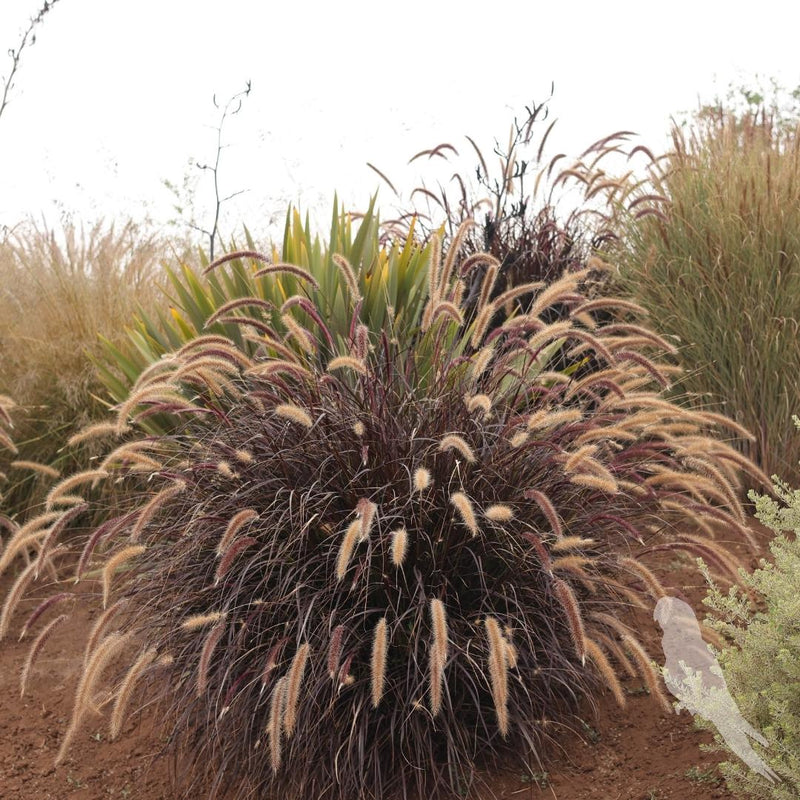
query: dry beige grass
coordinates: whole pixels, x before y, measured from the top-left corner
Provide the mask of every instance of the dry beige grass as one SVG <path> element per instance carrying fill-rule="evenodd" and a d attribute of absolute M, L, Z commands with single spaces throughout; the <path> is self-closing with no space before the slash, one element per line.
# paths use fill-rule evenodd
<path fill-rule="evenodd" d="M 151 309 L 158 296 L 157 282 L 163 261 L 172 253 L 162 238 L 129 220 L 118 224 L 101 222 L 85 227 L 68 220 L 58 229 L 29 220 L 12 228 L 0 241 L 0 394 L 12 395 L 25 412 L 17 415 L 18 431 L 15 436 L 22 460 L 46 464 L 64 461 L 68 456 L 57 452 L 74 432 L 97 418 L 104 410 L 99 398 L 105 395 L 89 357 L 101 357 L 99 334 L 118 344 L 124 335 L 123 327 L 140 304 Z M 8 502 L 17 510 L 47 485 L 47 475 L 19 471 L 8 489 Z M 63 464 L 67 473 L 75 464 Z"/>

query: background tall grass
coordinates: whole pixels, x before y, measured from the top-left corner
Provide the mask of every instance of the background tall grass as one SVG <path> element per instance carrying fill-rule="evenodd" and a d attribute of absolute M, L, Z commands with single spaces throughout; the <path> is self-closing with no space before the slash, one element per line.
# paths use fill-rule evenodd
<path fill-rule="evenodd" d="M 100 356 L 99 334 L 118 343 L 124 334 L 123 326 L 139 307 L 151 308 L 158 294 L 156 283 L 161 273 L 160 262 L 171 253 L 165 241 L 131 221 L 85 226 L 66 220 L 59 230 L 30 220 L 13 228 L 0 241 L 0 393 L 13 396 L 19 405 L 15 437 L 21 459 L 51 464 L 62 470 L 74 467 L 75 451 L 68 456 L 58 452 L 71 434 L 102 414 L 105 393 L 88 356 Z M 18 510 L 36 497 L 36 472 L 18 470 L 9 472 L 7 499 L 11 510 Z"/>
<path fill-rule="evenodd" d="M 791 473 L 800 458 L 800 443 L 790 435 L 787 423 L 800 404 L 800 347 L 797 342 L 800 299 L 800 146 L 797 129 L 775 124 L 765 114 L 739 116 L 723 112 L 701 116 L 686 130 L 674 127 L 672 151 L 652 165 L 649 183 L 637 189 L 627 215 L 618 256 L 628 288 L 653 315 L 652 326 L 676 338 L 688 374 L 680 387 L 698 404 L 715 406 L 755 433 L 756 441 L 747 446 L 748 454 L 772 472 Z"/>

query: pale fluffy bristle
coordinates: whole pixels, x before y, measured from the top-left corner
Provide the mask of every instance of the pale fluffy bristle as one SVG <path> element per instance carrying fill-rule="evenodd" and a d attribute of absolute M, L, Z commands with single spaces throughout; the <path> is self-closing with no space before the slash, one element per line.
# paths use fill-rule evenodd
<path fill-rule="evenodd" d="M 593 662 L 605 680 L 608 687 L 611 691 L 620 707 L 625 707 L 626 703 L 626 699 L 624 693 L 617 677 L 611 665 L 600 647 L 591 639 L 587 637 L 585 637 L 585 645 L 587 654 Z"/>
<path fill-rule="evenodd" d="M 298 424 L 306 428 L 311 428 L 313 424 L 313 420 L 307 411 L 294 404 L 288 403 L 284 403 L 274 407 L 275 414 Z"/>
<path fill-rule="evenodd" d="M 489 345 L 484 347 L 472 357 L 471 377 L 475 379 L 479 378 L 485 371 L 494 353 L 493 346 Z"/>
<path fill-rule="evenodd" d="M 506 653 L 506 642 L 503 636 L 498 622 L 493 616 L 486 616 L 485 624 L 489 645 L 489 672 L 498 726 L 503 737 L 507 736 L 509 726 L 508 707 L 508 661 Z"/>
<path fill-rule="evenodd" d="M 421 467 L 414 471 L 413 483 L 415 491 L 422 492 L 430 486 L 432 480 L 430 472 L 426 469 Z"/>
<path fill-rule="evenodd" d="M 121 564 L 144 553 L 146 549 L 144 545 L 133 545 L 122 549 L 108 559 L 103 569 L 102 579 L 103 589 L 103 608 L 107 607 L 110 593 L 111 583 L 114 573 Z"/>
<path fill-rule="evenodd" d="M 337 581 L 341 581 L 346 573 L 355 545 L 360 539 L 362 528 L 362 522 L 359 518 L 350 523 L 341 544 L 337 558 L 336 573 Z"/>
<path fill-rule="evenodd" d="M 514 509 L 505 504 L 495 504 L 487 507 L 484 511 L 484 516 L 491 521 L 500 522 L 504 522 L 512 520 L 514 517 Z"/>
<path fill-rule="evenodd" d="M 405 528 L 400 528 L 392 532 L 391 554 L 392 562 L 395 567 L 400 567 L 403 563 L 406 553 L 408 541 L 408 535 Z"/>
<path fill-rule="evenodd" d="M 327 372 L 332 372 L 341 369 L 349 369 L 362 375 L 367 375 L 368 371 L 366 365 L 362 360 L 349 356 L 339 356 L 329 360 L 327 367 Z"/>
<path fill-rule="evenodd" d="M 384 690 L 387 657 L 388 651 L 388 638 L 386 617 L 382 617 L 375 627 L 373 638 L 371 664 L 371 683 L 372 705 L 375 709 L 380 703 Z"/>
<path fill-rule="evenodd" d="M 515 434 L 509 439 L 509 444 L 514 448 L 520 447 L 526 443 L 529 439 L 529 435 L 527 431 L 520 431 Z"/>
<path fill-rule="evenodd" d="M 297 715 L 297 707 L 299 699 L 300 689 L 305 671 L 310 649 L 309 644 L 305 642 L 295 654 L 288 676 L 284 717 L 284 727 L 287 739 L 292 737 L 296 725 Z"/>
<path fill-rule="evenodd" d="M 450 499 L 452 504 L 458 511 L 462 521 L 474 537 L 479 531 L 472 503 L 465 493 L 461 492 L 457 492 L 452 494 Z"/>
<path fill-rule="evenodd" d="M 468 463 L 474 463 L 476 460 L 474 453 L 466 441 L 458 434 L 451 433 L 444 436 L 440 441 L 439 450 L 444 452 L 453 449 L 458 451 Z"/>
<path fill-rule="evenodd" d="M 137 659 L 128 671 L 117 693 L 110 721 L 110 731 L 109 735 L 111 740 L 116 739 L 121 730 L 126 708 L 136 683 L 140 676 L 155 659 L 157 654 L 156 648 L 147 648 Z"/>
<path fill-rule="evenodd" d="M 466 407 L 470 413 L 474 413 L 477 410 L 482 410 L 485 419 L 488 417 L 491 411 L 491 398 L 485 394 L 476 394 L 474 395 L 466 395 L 464 399 Z"/>
<path fill-rule="evenodd" d="M 429 658 L 430 701 L 432 714 L 436 716 L 441 708 L 443 683 L 444 679 L 444 669 L 449 653 L 448 631 L 445 607 L 441 600 L 434 598 L 430 604 L 430 613 L 433 632 L 433 638 L 431 644 Z"/>
<path fill-rule="evenodd" d="M 283 711 L 285 704 L 287 676 L 283 676 L 276 683 L 273 689 L 271 700 L 269 723 L 268 727 L 271 765 L 273 773 L 277 772 L 281 764 L 282 751 Z"/>
<path fill-rule="evenodd" d="M 184 620 L 180 627 L 184 630 L 189 631 L 193 631 L 217 622 L 225 615 L 221 612 L 212 612 L 207 614 L 199 614 L 193 615 Z"/>

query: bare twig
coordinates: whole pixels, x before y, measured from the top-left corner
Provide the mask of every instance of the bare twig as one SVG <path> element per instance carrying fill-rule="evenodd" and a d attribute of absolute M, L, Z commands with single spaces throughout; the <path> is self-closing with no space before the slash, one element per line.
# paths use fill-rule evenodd
<path fill-rule="evenodd" d="M 11 70 L 7 78 L 3 78 L 3 84 L 2 97 L 0 97 L 0 118 L 9 103 L 10 95 L 14 85 L 14 80 L 20 64 L 22 54 L 26 47 L 34 45 L 36 40 L 35 29 L 44 19 L 47 14 L 59 0 L 46 0 L 36 15 L 30 19 L 29 24 L 16 48 L 10 48 L 8 52 L 11 59 Z"/>
<path fill-rule="evenodd" d="M 241 110 L 243 98 L 249 95 L 251 88 L 251 83 L 248 79 L 245 89 L 231 96 L 222 108 L 219 124 L 216 128 L 217 134 L 217 146 L 215 159 L 213 164 L 202 164 L 198 161 L 194 164 L 198 169 L 211 171 L 213 180 L 215 202 L 213 224 L 210 230 L 189 222 L 190 227 L 209 237 L 209 259 L 213 262 L 215 255 L 215 243 L 219 234 L 219 222 L 221 207 L 225 202 L 242 193 L 244 190 L 234 192 L 224 197 L 220 197 L 219 178 L 219 169 L 222 150 L 225 148 L 222 138 L 225 121 L 228 116 L 233 116 Z M 213 101 L 215 106 L 218 110 L 220 106 L 214 94 Z"/>

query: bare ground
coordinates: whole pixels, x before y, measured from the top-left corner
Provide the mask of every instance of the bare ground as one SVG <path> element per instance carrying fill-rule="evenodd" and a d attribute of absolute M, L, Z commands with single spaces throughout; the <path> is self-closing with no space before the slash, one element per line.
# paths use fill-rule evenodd
<path fill-rule="evenodd" d="M 119 741 L 108 742 L 107 721 L 98 716 L 85 723 L 65 761 L 57 769 L 52 765 L 71 714 L 74 693 L 81 667 L 83 643 L 90 621 L 85 610 L 77 607 L 71 619 L 56 629 L 35 665 L 25 697 L 19 697 L 19 674 L 30 642 L 16 642 L 14 633 L 0 645 L 0 706 L 3 710 L 0 737 L 0 800 L 104 800 L 108 798 L 130 798 L 134 800 L 167 800 L 180 796 L 171 786 L 170 761 L 162 756 L 163 740 L 151 720 L 133 715 Z M 628 697 L 627 709 L 619 709 L 609 695 L 600 699 L 596 716 L 586 710 L 582 730 L 563 733 L 546 772 L 538 769 L 527 775 L 513 774 L 493 776 L 489 782 L 497 798 L 520 800 L 551 798 L 558 800 L 670 800 L 732 798 L 713 769 L 720 757 L 701 751 L 700 744 L 712 741 L 708 733 L 696 731 L 689 713 L 667 715 L 647 696 L 638 680 L 623 681 Z M 666 584 L 680 588 L 698 608 L 704 589 L 697 573 L 677 562 L 662 565 L 661 574 L 668 570 Z M 656 623 L 644 619 L 639 633 L 652 654 L 659 653 Z M 0 594 L 4 594 L 10 582 L 7 574 L 0 583 Z M 24 601 L 33 608 L 36 601 Z"/>

